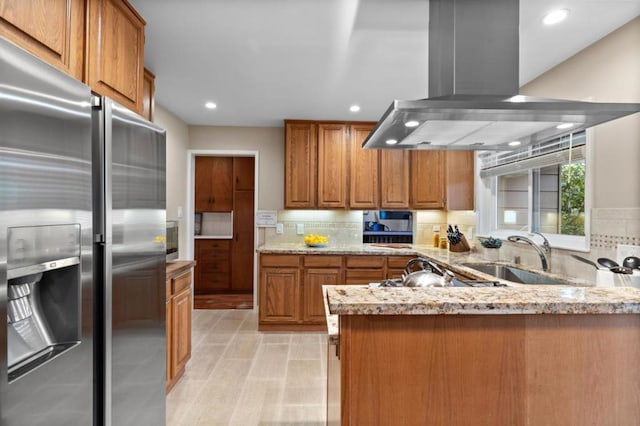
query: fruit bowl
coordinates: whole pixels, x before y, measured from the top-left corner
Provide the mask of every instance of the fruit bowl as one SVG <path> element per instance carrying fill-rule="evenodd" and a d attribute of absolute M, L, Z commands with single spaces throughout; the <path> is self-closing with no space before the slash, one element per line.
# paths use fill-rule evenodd
<path fill-rule="evenodd" d="M 304 237 L 304 241 L 306 245 L 306 246 L 316 248 L 326 247 L 326 246 L 328 242 L 328 238 L 325 236 L 320 235 L 316 234 L 309 234 Z"/>

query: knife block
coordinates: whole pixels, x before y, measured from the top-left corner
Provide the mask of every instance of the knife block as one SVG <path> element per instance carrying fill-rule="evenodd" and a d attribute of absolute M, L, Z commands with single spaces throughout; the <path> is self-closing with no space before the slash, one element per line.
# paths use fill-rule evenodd
<path fill-rule="evenodd" d="M 465 252 L 470 251 L 470 247 L 464 235 L 460 234 L 460 240 L 457 244 L 453 244 L 449 241 L 449 251 L 454 252 Z"/>

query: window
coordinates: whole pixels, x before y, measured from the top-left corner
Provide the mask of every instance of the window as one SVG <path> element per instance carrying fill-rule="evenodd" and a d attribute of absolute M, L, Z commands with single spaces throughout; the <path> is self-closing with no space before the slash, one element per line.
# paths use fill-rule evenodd
<path fill-rule="evenodd" d="M 480 234 L 504 237 L 519 232 L 537 231 L 545 234 L 553 246 L 581 250 L 587 250 L 588 222 L 587 218 L 589 197 L 585 190 L 588 173 L 586 154 L 586 132 L 580 132 L 522 150 L 513 152 L 484 152 L 479 155 L 480 168 L 478 221 Z"/>

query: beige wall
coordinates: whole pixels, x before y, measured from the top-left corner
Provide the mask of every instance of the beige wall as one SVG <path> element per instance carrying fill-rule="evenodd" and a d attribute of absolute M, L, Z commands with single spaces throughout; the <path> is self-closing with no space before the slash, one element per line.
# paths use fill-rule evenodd
<path fill-rule="evenodd" d="M 180 256 L 184 257 L 185 250 L 187 242 L 186 233 L 186 223 L 184 215 L 186 211 L 187 193 L 186 194 L 187 182 L 187 153 L 189 137 L 188 126 L 176 116 L 166 109 L 161 106 L 156 104 L 154 115 L 154 123 L 166 130 L 166 156 L 167 160 L 166 173 L 167 219 L 173 220 L 178 219 L 178 208 L 181 207 L 183 211 L 183 217 L 179 219 L 180 227 L 180 237 L 179 248 Z"/>
<path fill-rule="evenodd" d="M 520 90 L 521 94 L 544 97 L 601 102 L 640 102 L 640 16 L 524 86 Z M 627 208 L 640 207 L 640 190 L 633 187 L 640 179 L 640 113 L 632 116 L 598 126 L 594 128 L 594 189 L 593 208 Z"/>
<path fill-rule="evenodd" d="M 258 177 L 258 210 L 278 210 L 284 207 L 284 128 L 278 128 L 198 126 L 189 126 L 189 149 L 196 150 L 243 150 L 259 152 Z"/>

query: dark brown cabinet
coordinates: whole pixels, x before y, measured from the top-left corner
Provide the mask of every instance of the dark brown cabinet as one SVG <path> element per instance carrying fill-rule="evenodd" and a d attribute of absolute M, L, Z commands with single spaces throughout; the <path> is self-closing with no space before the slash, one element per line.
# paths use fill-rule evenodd
<path fill-rule="evenodd" d="M 229 289 L 231 284 L 231 240 L 206 239 L 195 239 L 196 266 L 195 289 L 196 294 L 204 294 Z"/>
<path fill-rule="evenodd" d="M 231 290 L 238 291 L 251 292 L 253 289 L 254 253 L 254 191 L 243 191 L 234 191 L 234 221 L 233 225 L 234 229 L 233 240 L 231 244 Z"/>
<path fill-rule="evenodd" d="M 195 159 L 195 212 L 228 212 L 233 210 L 233 157 L 197 156 Z"/>
<path fill-rule="evenodd" d="M 254 157 L 233 157 L 234 188 L 235 191 L 253 191 L 255 186 L 255 161 Z"/>

